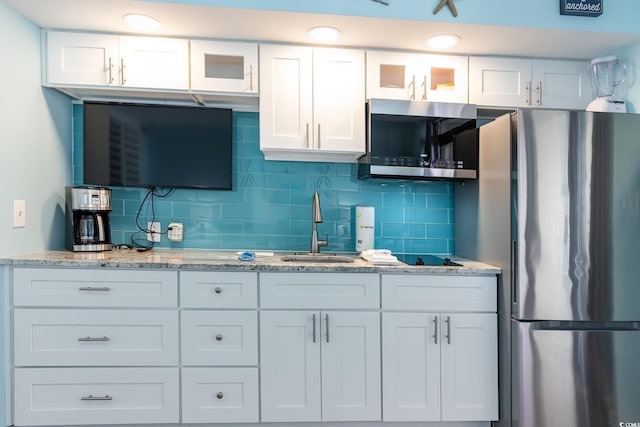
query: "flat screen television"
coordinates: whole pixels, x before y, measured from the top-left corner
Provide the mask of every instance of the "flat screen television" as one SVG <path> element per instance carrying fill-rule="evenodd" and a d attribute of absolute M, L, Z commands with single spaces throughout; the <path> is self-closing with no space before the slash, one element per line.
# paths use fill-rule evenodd
<path fill-rule="evenodd" d="M 84 105 L 83 182 L 88 185 L 164 188 L 194 188 L 224 190 L 232 190 L 232 109 L 137 104 L 85 101 Z"/>

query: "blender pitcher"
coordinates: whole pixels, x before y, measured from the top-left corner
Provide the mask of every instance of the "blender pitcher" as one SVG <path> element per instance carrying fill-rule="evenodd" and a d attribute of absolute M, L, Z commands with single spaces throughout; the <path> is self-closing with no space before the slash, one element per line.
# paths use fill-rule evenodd
<path fill-rule="evenodd" d="M 592 74 L 592 80 L 594 92 L 597 97 L 603 97 L 612 96 L 614 92 L 614 87 L 619 85 L 625 80 L 626 74 L 626 65 L 615 56 L 610 56 L 593 59 L 590 64 L 590 70 Z"/>

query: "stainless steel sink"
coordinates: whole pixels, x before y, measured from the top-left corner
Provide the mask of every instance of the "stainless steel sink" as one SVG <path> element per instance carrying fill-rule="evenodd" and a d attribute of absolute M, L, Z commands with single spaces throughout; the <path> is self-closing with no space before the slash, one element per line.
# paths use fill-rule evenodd
<path fill-rule="evenodd" d="M 350 263 L 355 262 L 353 258 L 345 256 L 340 256 L 332 254 L 316 254 L 310 253 L 308 254 L 302 254 L 286 255 L 281 257 L 281 260 L 287 262 L 297 262 L 320 263 Z"/>

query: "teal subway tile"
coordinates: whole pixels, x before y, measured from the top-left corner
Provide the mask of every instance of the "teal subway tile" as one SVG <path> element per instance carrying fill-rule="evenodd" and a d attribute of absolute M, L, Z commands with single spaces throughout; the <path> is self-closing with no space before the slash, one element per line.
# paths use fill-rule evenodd
<path fill-rule="evenodd" d="M 395 223 L 404 222 L 405 210 L 400 208 L 387 208 L 385 209 L 376 209 L 375 214 L 376 222 L 387 223 Z"/>
<path fill-rule="evenodd" d="M 289 221 L 290 217 L 290 207 L 288 204 L 284 205 L 276 204 L 267 204 L 267 218 L 275 220 L 285 220 Z"/>
<path fill-rule="evenodd" d="M 290 201 L 290 191 L 287 189 L 270 189 L 266 191 L 263 189 L 245 189 L 246 200 L 251 200 L 252 203 L 258 203 L 263 200 L 267 203 L 282 204 L 289 205 Z"/>
<path fill-rule="evenodd" d="M 244 235 L 286 235 L 289 231 L 289 223 L 286 219 L 280 220 L 266 219 L 264 220 L 257 220 L 247 221 L 244 226 Z"/>
<path fill-rule="evenodd" d="M 239 176 L 246 174 L 264 174 L 264 161 L 252 158 L 244 158 L 242 159 L 236 159 L 235 166 L 235 173 Z"/>
<path fill-rule="evenodd" d="M 323 219 L 326 221 L 352 221 L 352 212 L 351 208 L 323 207 L 322 211 L 323 215 Z"/>
<path fill-rule="evenodd" d="M 294 175 L 286 174 L 279 174 L 273 173 L 264 175 L 266 183 L 265 186 L 266 188 L 281 189 L 290 189 L 292 186 L 292 182 L 298 179 Z"/>
<path fill-rule="evenodd" d="M 449 239 L 454 237 L 454 224 L 427 224 L 426 227 L 427 232 L 426 233 L 426 237 L 432 239 L 448 238 Z"/>
<path fill-rule="evenodd" d="M 414 239 L 426 237 L 426 229 L 425 225 L 419 224 L 388 223 L 382 223 L 376 228 L 380 230 L 380 236 L 384 238 L 412 238 Z"/>
<path fill-rule="evenodd" d="M 201 203 L 217 203 L 221 204 L 230 203 L 240 204 L 245 202 L 245 194 L 243 189 L 237 189 L 237 188 L 232 191 L 201 190 L 197 192 L 197 201 Z"/>
<path fill-rule="evenodd" d="M 449 212 L 449 223 L 454 224 L 455 222 L 455 214 L 454 209 L 450 209 Z"/>
<path fill-rule="evenodd" d="M 423 223 L 428 224 L 430 223 L 447 224 L 449 217 L 447 209 L 415 209 L 405 209 L 405 218 L 406 222 L 413 223 Z"/>
<path fill-rule="evenodd" d="M 265 204 L 223 204 L 221 207 L 221 213 L 222 217 L 229 218 L 258 219 L 267 217 L 267 209 Z"/>
<path fill-rule="evenodd" d="M 399 192 L 386 192 L 382 194 L 382 207 L 416 207 L 416 199 L 415 195 L 411 193 Z"/>
<path fill-rule="evenodd" d="M 453 208 L 453 198 L 448 194 L 427 194 L 427 208 L 432 209 Z"/>
<path fill-rule="evenodd" d="M 431 193 L 429 194 L 441 193 L 448 194 L 452 185 L 451 183 L 445 182 L 413 182 L 411 185 L 411 190 L 415 193 Z"/>
<path fill-rule="evenodd" d="M 404 240 L 402 239 L 395 239 L 379 238 L 374 240 L 374 249 L 385 249 L 389 250 L 393 253 L 400 253 L 405 252 L 403 244 Z"/>
<path fill-rule="evenodd" d="M 311 201 L 310 199 L 308 205 L 290 205 L 289 210 L 289 216 L 291 220 L 306 220 L 311 221 L 312 215 Z"/>
<path fill-rule="evenodd" d="M 195 226 L 196 233 L 210 233 L 232 235 L 243 235 L 246 221 L 237 219 L 214 219 L 206 217 L 201 217 L 196 220 L 196 228 Z"/>
<path fill-rule="evenodd" d="M 447 239 L 405 239 L 404 244 L 404 250 L 406 253 L 423 254 L 448 254 L 448 243 Z"/>
<path fill-rule="evenodd" d="M 361 182 L 357 179 L 357 163 L 337 163 L 336 166 L 336 176 L 343 176 L 348 177 L 354 179 L 357 183 Z"/>
<path fill-rule="evenodd" d="M 210 204 L 198 204 L 191 202 L 179 202 L 177 201 L 172 203 L 172 208 L 171 217 L 178 219 L 186 218 L 207 217 L 216 218 L 220 217 L 220 210 L 219 206 Z"/>
<path fill-rule="evenodd" d="M 448 253 L 451 254 L 455 254 L 455 239 L 448 239 Z"/>

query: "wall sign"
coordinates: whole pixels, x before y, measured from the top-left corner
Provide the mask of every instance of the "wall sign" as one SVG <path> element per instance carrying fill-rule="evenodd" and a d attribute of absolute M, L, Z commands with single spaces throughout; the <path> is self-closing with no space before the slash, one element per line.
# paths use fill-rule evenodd
<path fill-rule="evenodd" d="M 603 0 L 560 0 L 560 14 L 563 15 L 583 16 L 592 17 L 597 17 L 603 13 Z"/>

